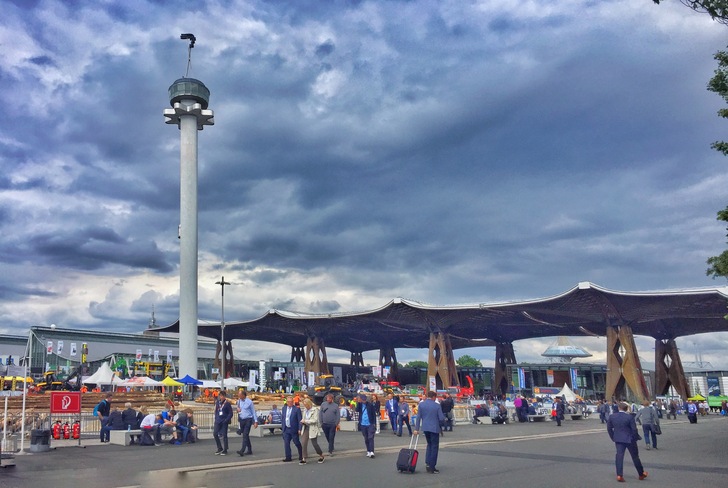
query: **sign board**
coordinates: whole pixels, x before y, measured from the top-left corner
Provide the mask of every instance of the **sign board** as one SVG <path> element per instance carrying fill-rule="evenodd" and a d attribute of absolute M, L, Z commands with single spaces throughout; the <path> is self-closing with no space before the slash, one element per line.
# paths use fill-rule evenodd
<path fill-rule="evenodd" d="M 81 392 L 51 392 L 50 412 L 53 414 L 66 413 L 81 413 Z"/>

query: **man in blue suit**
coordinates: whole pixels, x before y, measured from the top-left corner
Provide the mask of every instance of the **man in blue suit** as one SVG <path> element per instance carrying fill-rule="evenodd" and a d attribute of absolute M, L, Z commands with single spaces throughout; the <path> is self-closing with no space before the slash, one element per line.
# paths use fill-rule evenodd
<path fill-rule="evenodd" d="M 441 427 L 445 420 L 444 415 L 440 406 L 436 401 L 437 395 L 436 391 L 429 391 L 427 395 L 428 398 L 420 403 L 418 407 L 418 413 L 415 428 L 414 435 L 418 435 L 420 429 L 424 432 L 427 443 L 427 447 L 425 459 L 427 472 L 433 474 L 440 474 L 436 467 L 439 450 L 439 439 Z"/>
<path fill-rule="evenodd" d="M 232 406 L 227 400 L 225 392 L 221 391 L 218 395 L 215 405 L 214 416 L 214 428 L 213 435 L 217 446 L 216 455 L 227 455 L 228 447 L 228 427 L 232 417 Z"/>
<path fill-rule="evenodd" d="M 292 454 L 290 444 L 292 440 L 298 451 L 299 464 L 303 461 L 302 450 L 302 446 L 299 438 L 301 431 L 301 426 L 302 414 L 300 408 L 294 405 L 293 397 L 289 396 L 286 400 L 286 405 L 284 405 L 281 412 L 282 426 L 282 434 L 284 443 L 285 457 L 282 462 L 292 462 Z"/>
<path fill-rule="evenodd" d="M 623 470 L 623 465 L 625 450 L 629 451 L 640 480 L 644 480 L 648 474 L 644 469 L 640 459 L 637 444 L 638 433 L 635 418 L 627 412 L 630 406 L 626 403 L 619 404 L 620 412 L 610 415 L 607 421 L 607 430 L 611 439 L 615 444 L 616 448 L 615 465 L 616 463 L 617 480 L 624 483 Z"/>

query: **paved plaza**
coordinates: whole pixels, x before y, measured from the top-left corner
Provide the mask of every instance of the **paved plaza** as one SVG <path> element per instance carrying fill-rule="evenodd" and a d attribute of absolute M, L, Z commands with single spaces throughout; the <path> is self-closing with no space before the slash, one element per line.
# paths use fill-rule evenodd
<path fill-rule="evenodd" d="M 362 436 L 356 432 L 338 432 L 336 439 L 337 453 L 322 464 L 317 464 L 313 449 L 309 446 L 312 458 L 308 464 L 283 463 L 283 444 L 280 436 L 252 437 L 254 455 L 240 458 L 235 452 L 240 446 L 241 438 L 231 431 L 229 456 L 214 456 L 215 446 L 210 435 L 203 435 L 200 442 L 194 445 L 147 447 L 102 444 L 96 439 L 84 439 L 80 448 L 77 441 L 53 441 L 50 452 L 17 455 L 15 467 L 0 469 L 0 488 L 49 487 L 107 488 L 126 487 L 182 488 L 207 487 L 399 487 L 535 487 L 539 488 L 583 486 L 588 487 L 625 486 L 617 483 L 614 466 L 614 446 L 609 439 L 604 425 L 593 417 L 585 420 L 567 421 L 559 428 L 552 422 L 502 425 L 460 425 L 442 438 L 437 476 L 424 471 L 424 435 L 418 447 L 421 455 L 416 474 L 400 474 L 395 470 L 396 452 L 407 444 L 408 438 L 394 436 L 388 429 L 376 436 L 376 459 L 366 458 Z M 670 487 L 725 486 L 728 481 L 728 419 L 711 414 L 692 426 L 683 418 L 662 422 L 664 434 L 658 437 L 658 450 L 646 451 L 640 442 L 640 456 L 650 477 L 639 482 L 628 456 L 624 463 L 627 485 Z M 318 441 L 325 450 L 325 438 Z"/>

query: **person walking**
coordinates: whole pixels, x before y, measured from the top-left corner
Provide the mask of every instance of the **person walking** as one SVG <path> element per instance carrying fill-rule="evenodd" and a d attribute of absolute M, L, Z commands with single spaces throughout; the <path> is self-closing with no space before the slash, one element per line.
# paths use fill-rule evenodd
<path fill-rule="evenodd" d="M 423 400 L 418 406 L 418 412 L 415 426 L 414 435 L 418 435 L 420 431 L 424 432 L 427 444 L 425 459 L 426 467 L 426 471 L 431 474 L 439 474 L 439 470 L 436 468 L 439 451 L 439 447 L 440 427 L 445 420 L 445 417 L 440 406 L 436 401 L 437 394 L 434 390 L 427 393 L 427 399 Z"/>
<path fill-rule="evenodd" d="M 555 400 L 554 408 L 556 413 L 555 417 L 556 423 L 557 421 L 557 426 L 561 427 L 561 423 L 565 416 L 565 407 L 564 403 L 561 398 L 557 396 Z"/>
<path fill-rule="evenodd" d="M 247 392 L 244 390 L 240 390 L 238 396 L 237 407 L 240 431 L 242 435 L 242 444 L 241 448 L 237 453 L 241 456 L 248 455 L 252 455 L 252 445 L 250 441 L 250 435 L 251 426 L 256 429 L 258 426 L 258 422 L 253 402 L 247 396 Z"/>
<path fill-rule="evenodd" d="M 308 445 L 309 439 L 319 457 L 318 462 L 320 464 L 324 462 L 324 458 L 322 450 L 317 442 L 317 438 L 320 433 L 319 422 L 319 417 L 320 413 L 319 409 L 314 407 L 310 398 L 304 398 L 303 403 L 304 409 L 302 415 L 302 427 L 301 431 L 303 459 L 299 464 L 306 464 L 308 456 Z"/>
<path fill-rule="evenodd" d="M 338 406 L 334 402 L 334 395 L 330 393 L 326 395 L 326 396 L 320 407 L 319 412 L 323 431 L 328 444 L 328 452 L 329 456 L 332 456 L 334 451 L 334 442 L 337 428 L 340 422 L 340 411 Z"/>
<path fill-rule="evenodd" d="M 646 445 L 646 449 L 649 450 L 653 447 L 657 450 L 657 440 L 656 429 L 659 428 L 659 417 L 656 411 L 655 407 L 651 406 L 649 401 L 644 401 L 643 406 L 635 416 L 635 421 L 642 425 L 644 438 Z"/>
<path fill-rule="evenodd" d="M 374 449 L 374 438 L 376 431 L 377 423 L 377 419 L 375 406 L 372 402 L 368 401 L 366 395 L 362 393 L 359 397 L 359 400 L 356 405 L 356 411 L 358 415 L 358 427 L 364 438 L 366 449 L 366 456 L 370 458 L 375 458 Z"/>
<path fill-rule="evenodd" d="M 231 421 L 233 413 L 232 406 L 227 400 L 225 390 L 218 392 L 215 403 L 214 416 L 214 429 L 213 433 L 217 448 L 215 454 L 224 456 L 227 455 L 228 447 L 228 426 Z"/>
<path fill-rule="evenodd" d="M 639 437 L 636 425 L 635 418 L 628 412 L 629 406 L 626 402 L 619 405 L 620 410 L 618 413 L 610 415 L 607 421 L 607 431 L 611 440 L 615 443 L 616 450 L 615 463 L 617 477 L 617 481 L 621 482 L 625 481 L 623 474 L 623 465 L 625 450 L 629 451 L 640 480 L 644 480 L 648 474 L 644 469 L 639 456 L 637 441 Z"/>
<path fill-rule="evenodd" d="M 398 404 L 397 429 L 397 435 L 401 437 L 403 429 L 403 424 L 406 424 L 408 429 L 409 435 L 411 438 L 412 434 L 412 429 L 410 425 L 410 421 L 409 416 L 410 410 L 409 405 L 406 400 L 398 398 Z"/>
<path fill-rule="evenodd" d="M 299 462 L 303 460 L 302 448 L 300 440 L 302 414 L 300 408 L 295 405 L 293 396 L 286 397 L 286 405 L 283 406 L 281 414 L 282 420 L 282 435 L 284 443 L 284 447 L 285 457 L 282 462 L 292 462 L 291 441 L 297 447 Z"/>
<path fill-rule="evenodd" d="M 398 409 L 399 397 L 392 394 L 394 393 L 389 393 L 388 398 L 385 404 L 387 413 L 391 424 L 393 434 L 397 434 L 397 425 Z"/>

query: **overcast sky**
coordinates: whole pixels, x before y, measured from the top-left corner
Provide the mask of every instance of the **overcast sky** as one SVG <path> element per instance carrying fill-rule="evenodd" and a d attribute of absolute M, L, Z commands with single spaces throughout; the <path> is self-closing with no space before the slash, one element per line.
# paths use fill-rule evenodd
<path fill-rule="evenodd" d="M 23 334 L 33 325 L 139 332 L 149 323 L 153 306 L 159 326 L 176 321 L 179 307 L 179 130 L 164 123 L 168 87 L 186 72 L 188 43 L 178 38 L 185 31 L 197 36 L 189 76 L 202 80 L 210 90 L 216 124 L 199 133 L 199 314 L 201 320 L 220 321 L 220 276 L 234 284 L 225 290 L 226 321 L 252 320 L 273 308 L 302 312 L 359 311 L 383 306 L 396 296 L 441 305 L 539 298 L 559 294 L 586 280 L 614 290 L 635 291 L 726 285 L 705 275 L 706 259 L 726 249 L 726 230 L 715 214 L 728 204 L 728 160 L 710 148 L 710 142 L 726 138 L 728 123 L 715 115 L 725 102 L 705 88 L 717 65 L 712 56 L 727 45 L 728 29 L 672 0 L 656 6 L 651 0 L 347 1 L 3 1 L 0 22 L 0 233 L 0 333 Z M 728 334 L 680 339 L 684 363 L 698 356 L 728 369 Z M 238 342 L 235 354 L 246 359 L 290 358 L 288 347 Z M 517 359 L 535 362 L 553 339 L 515 343 Z M 573 339 L 604 361 L 605 339 Z M 654 362 L 653 339 L 637 338 L 643 360 Z M 465 352 L 492 366 L 493 348 L 481 348 Z M 426 358 L 426 351 L 397 351 L 399 362 Z M 330 350 L 329 361 L 349 361 L 348 353 Z"/>

